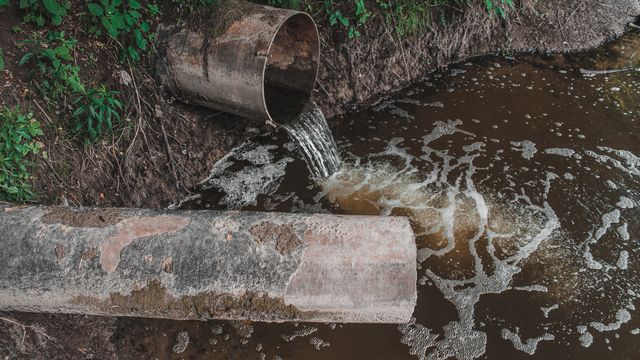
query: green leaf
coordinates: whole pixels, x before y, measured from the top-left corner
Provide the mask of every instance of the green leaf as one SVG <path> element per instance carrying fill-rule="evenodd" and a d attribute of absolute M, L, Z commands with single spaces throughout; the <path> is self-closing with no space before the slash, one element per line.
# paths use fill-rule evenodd
<path fill-rule="evenodd" d="M 140 25 L 141 30 L 146 33 L 149 32 L 150 28 L 150 25 L 146 22 L 142 22 Z"/>
<path fill-rule="evenodd" d="M 118 33 L 117 29 L 113 26 L 110 20 L 111 19 L 107 17 L 103 17 L 101 20 L 102 23 L 107 32 L 111 37 L 116 38 L 117 38 L 118 34 Z"/>
<path fill-rule="evenodd" d="M 44 6 L 51 14 L 59 16 L 65 15 L 66 12 L 63 7 L 60 6 L 56 0 L 42 0 L 42 2 Z"/>
<path fill-rule="evenodd" d="M 128 13 L 130 16 L 136 19 L 140 18 L 141 17 L 141 13 L 135 10 L 129 10 Z"/>
<path fill-rule="evenodd" d="M 31 58 L 33 55 L 33 53 L 28 53 L 24 55 L 19 62 L 19 66 L 21 66 L 28 62 Z"/>
<path fill-rule="evenodd" d="M 129 7 L 132 9 L 136 10 L 141 8 L 141 4 L 136 0 L 129 0 L 128 3 Z"/>
<path fill-rule="evenodd" d="M 58 26 L 56 25 L 60 25 L 62 22 L 62 17 L 59 15 L 55 15 L 53 16 L 52 17 L 52 24 Z"/>
<path fill-rule="evenodd" d="M 103 7 L 98 4 L 94 3 L 90 3 L 86 6 L 88 6 L 88 9 L 91 15 L 96 16 L 103 16 L 104 14 L 104 12 Z"/>
<path fill-rule="evenodd" d="M 130 58 L 135 61 L 139 60 L 140 58 L 137 51 L 132 47 L 130 45 L 128 48 L 128 53 Z"/>
<path fill-rule="evenodd" d="M 349 23 L 348 19 L 344 17 L 340 17 L 339 20 L 343 26 L 347 27 L 349 24 Z"/>
<path fill-rule="evenodd" d="M 43 17 L 42 16 L 38 16 L 36 19 L 36 24 L 39 26 L 43 26 L 45 23 L 45 21 Z"/>
<path fill-rule="evenodd" d="M 135 29 L 134 32 L 134 36 L 136 40 L 137 46 L 142 50 L 146 50 L 147 42 L 147 41 L 143 36 L 141 32 L 137 29 Z"/>
<path fill-rule="evenodd" d="M 4 56 L 3 51 L 2 53 L 2 49 L 0 49 L 0 71 L 3 71 L 5 67 Z"/>
<path fill-rule="evenodd" d="M 30 3 L 29 0 L 20 0 L 19 7 L 20 9 L 24 9 L 30 7 Z"/>
<path fill-rule="evenodd" d="M 121 14 L 120 13 L 116 13 L 111 16 L 111 22 L 115 28 L 116 27 L 119 31 L 121 29 L 125 29 L 125 23 L 123 18 Z"/>

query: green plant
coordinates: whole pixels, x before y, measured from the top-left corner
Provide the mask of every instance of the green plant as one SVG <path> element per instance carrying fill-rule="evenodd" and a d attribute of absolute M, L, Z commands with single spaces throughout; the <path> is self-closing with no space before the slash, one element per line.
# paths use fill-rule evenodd
<path fill-rule="evenodd" d="M 21 10 L 27 12 L 23 18 L 25 22 L 32 22 L 40 26 L 45 25 L 45 19 L 48 17 L 53 25 L 60 25 L 64 16 L 66 16 L 70 6 L 69 2 L 64 0 L 60 2 L 56 0 L 20 0 L 19 6 Z"/>
<path fill-rule="evenodd" d="M 21 66 L 33 62 L 36 64 L 30 72 L 31 77 L 35 80 L 35 86 L 43 97 L 49 100 L 58 100 L 68 93 L 81 92 L 84 88 L 79 76 L 79 67 L 75 66 L 70 63 L 72 59 L 71 53 L 76 42 L 73 38 L 69 39 L 65 38 L 64 32 L 49 32 L 45 38 L 37 33 L 33 33 L 30 39 L 24 42 L 32 46 L 32 50 L 24 55 L 18 64 Z M 37 72 L 37 76 L 34 76 L 33 72 Z"/>
<path fill-rule="evenodd" d="M 9 0 L 0 0 L 0 8 L 7 6 L 9 2 Z"/>
<path fill-rule="evenodd" d="M 125 51 L 125 55 L 134 60 L 139 60 L 140 56 L 139 52 L 145 52 L 152 37 L 150 33 L 150 24 L 142 18 L 144 9 L 138 0 L 101 0 L 98 2 L 91 2 L 87 4 L 89 12 L 94 18 L 95 22 L 94 26 L 89 31 L 99 36 L 103 29 L 112 38 L 118 41 Z M 147 6 L 147 10 L 151 15 L 156 14 L 160 11 L 156 5 Z"/>
<path fill-rule="evenodd" d="M 505 9 L 508 7 L 513 7 L 514 3 L 513 0 L 484 0 L 485 7 L 490 13 L 494 13 L 498 15 L 504 19 L 506 14 Z"/>
<path fill-rule="evenodd" d="M 104 85 L 97 88 L 90 88 L 87 92 L 80 95 L 74 102 L 77 108 L 73 113 L 73 117 L 76 122 L 76 131 L 82 132 L 85 136 L 85 141 L 93 141 L 103 134 L 103 129 L 112 130 L 114 122 L 120 122 L 121 118 L 118 112 L 123 110 L 123 104 L 116 98 L 120 93 L 116 91 L 110 91 Z"/>
<path fill-rule="evenodd" d="M 42 154 L 45 158 L 47 154 L 41 151 L 43 144 L 35 139 L 43 134 L 39 122 L 34 119 L 32 113 L 22 114 L 18 108 L 12 109 L 4 107 L 0 111 L 0 199 L 13 202 L 22 202 L 30 200 L 33 196 L 33 191 L 30 182 L 31 178 L 30 169 L 32 165 L 29 159 L 31 155 Z"/>
<path fill-rule="evenodd" d="M 0 47 L 0 71 L 3 71 L 5 67 L 4 55 L 2 50 Z"/>
<path fill-rule="evenodd" d="M 324 0 L 321 7 L 327 15 L 330 26 L 342 25 L 347 30 L 349 38 L 359 37 L 361 33 L 357 30 L 356 26 L 364 24 L 371 14 L 367 10 L 363 0 L 354 0 L 355 21 L 351 22 L 349 18 L 344 14 L 334 0 Z"/>
<path fill-rule="evenodd" d="M 301 0 L 268 0 L 267 3 L 272 6 L 281 8 L 296 9 L 300 9 L 301 7 Z"/>

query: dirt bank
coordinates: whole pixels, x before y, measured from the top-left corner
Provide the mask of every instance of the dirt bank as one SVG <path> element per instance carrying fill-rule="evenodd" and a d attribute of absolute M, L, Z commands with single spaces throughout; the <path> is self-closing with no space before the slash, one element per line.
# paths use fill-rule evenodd
<path fill-rule="evenodd" d="M 15 7 L 0 15 L 0 43 L 7 61 L 7 70 L 0 74 L 0 103 L 8 105 L 22 104 L 30 107 L 45 126 L 44 144 L 50 158 L 38 159 L 34 184 L 42 203 L 68 203 L 74 205 L 121 206 L 161 208 L 189 194 L 190 188 L 204 178 L 213 164 L 242 139 L 261 131 L 260 125 L 222 113 L 177 103 L 171 97 L 157 92 L 151 77 L 153 68 L 151 58 L 138 70 L 120 64 L 104 43 L 99 43 L 80 33 L 76 35 L 85 48 L 77 52 L 95 51 L 102 60 L 100 69 L 91 74 L 115 86 L 125 94 L 130 109 L 125 129 L 91 145 L 80 144 L 63 130 L 55 109 L 49 108 L 30 92 L 25 69 L 15 65 L 23 54 L 14 42 L 24 39 L 24 35 L 12 33 L 11 28 L 20 23 L 21 15 Z M 324 23 L 319 24 L 322 40 L 322 62 L 315 97 L 327 115 L 332 116 L 353 110 L 383 94 L 400 89 L 422 77 L 425 73 L 471 57 L 484 54 L 541 51 L 563 52 L 590 48 L 619 36 L 640 13 L 640 0 L 535 1 L 529 0 L 518 3 L 505 20 L 489 15 L 480 3 L 452 17 L 449 22 L 419 36 L 400 38 L 382 22 L 371 23 L 361 31 L 362 37 L 349 40 L 346 35 Z M 59 315 L 0 314 L 0 358 L 61 359 L 171 358 L 176 336 L 183 329 L 180 322 L 122 319 Z M 140 334 L 140 343 L 130 343 L 118 337 L 117 333 Z M 121 79 L 123 70 L 137 82 L 128 84 Z M 204 328 L 201 341 L 207 341 L 209 330 Z M 69 24 L 67 31 L 78 32 Z M 220 351 L 213 356 L 225 357 Z"/>
<path fill-rule="evenodd" d="M 12 29 L 24 25 L 17 4 L 4 10 L 0 24 L 0 45 L 5 55 L 6 69 L 0 78 L 4 82 L 0 88 L 0 105 L 16 106 L 32 110 L 44 125 L 43 149 L 50 155 L 47 159 L 38 158 L 34 176 L 34 186 L 40 203 L 103 206 L 164 207 L 188 195 L 191 188 L 205 177 L 212 165 L 243 138 L 254 136 L 262 125 L 212 110 L 180 104 L 169 95 L 160 93 L 153 80 L 153 52 L 137 67 L 120 62 L 115 43 L 94 37 L 82 30 L 86 25 L 68 17 L 60 27 L 78 39 L 74 61 L 82 65 L 81 76 L 119 90 L 127 104 L 120 129 L 93 144 L 83 145 L 68 129 L 64 108 L 50 106 L 34 92 L 29 82 L 29 69 L 16 65 L 28 49 L 23 42 L 32 30 L 17 32 Z M 398 90 L 417 80 L 428 72 L 477 55 L 496 53 L 510 54 L 525 51 L 571 51 L 591 48 L 622 34 L 640 12 L 640 0 L 537 1 L 523 0 L 510 9 L 505 19 L 489 14 L 480 0 L 473 2 L 463 11 L 453 11 L 446 22 L 412 36 L 400 36 L 384 21 L 368 21 L 360 30 L 362 36 L 349 40 L 345 28 L 328 25 L 326 17 L 317 19 L 322 41 L 321 67 L 314 97 L 329 118 L 350 111 L 383 94 Z M 156 18 L 154 23 L 169 22 L 189 14 L 183 9 L 174 17 L 176 2 L 164 1 L 166 18 Z M 73 5 L 82 10 L 83 2 L 74 0 Z"/>
<path fill-rule="evenodd" d="M 449 64 L 477 56 L 489 54 L 515 54 L 525 52 L 570 52 L 590 49 L 612 40 L 624 33 L 640 14 L 640 0 L 599 0 L 576 1 L 553 0 L 549 1 L 521 0 L 509 12 L 504 20 L 496 16 L 489 16 L 481 2 L 474 2 L 461 14 L 454 14 L 450 21 L 425 34 L 399 38 L 384 22 L 377 22 L 366 29 L 360 38 L 350 41 L 320 24 L 320 28 L 323 46 L 320 71 L 315 98 L 329 117 L 349 111 L 380 95 L 398 90 L 414 82 L 428 72 L 445 67 Z"/>

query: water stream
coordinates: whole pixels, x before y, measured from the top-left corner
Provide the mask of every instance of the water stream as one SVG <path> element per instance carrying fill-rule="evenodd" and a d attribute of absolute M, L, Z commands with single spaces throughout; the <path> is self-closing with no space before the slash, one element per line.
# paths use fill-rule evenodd
<path fill-rule="evenodd" d="M 139 335 L 135 346 L 154 354 L 169 350 L 178 331 L 188 330 L 192 340 L 183 357 L 283 359 L 603 359 L 636 359 L 640 350 L 640 204 L 640 73 L 634 71 L 607 75 L 585 76 L 578 70 L 639 66 L 640 35 L 629 35 L 607 49 L 582 56 L 487 57 L 452 66 L 447 72 L 433 74 L 407 91 L 379 100 L 368 110 L 340 119 L 333 131 L 344 164 L 330 176 L 329 165 L 306 165 L 295 152 L 296 145 L 284 134 L 241 145 L 219 162 L 194 196 L 179 204 L 183 208 L 207 208 L 354 214 L 402 215 L 411 219 L 418 247 L 418 304 L 409 325 L 307 324 L 247 324 L 240 322 L 201 323 L 146 320 L 149 334 L 159 331 L 169 335 L 164 343 L 151 335 Z M 119 320 L 123 333 L 130 330 L 130 320 Z M 126 336 L 119 346 L 129 348 Z"/>
<path fill-rule="evenodd" d="M 323 179 L 327 178 L 339 170 L 341 162 L 337 147 L 322 111 L 315 103 L 312 103 L 312 110 L 303 113 L 294 120 L 283 125 L 284 129 L 294 141 L 303 155 L 306 162 L 314 179 Z"/>

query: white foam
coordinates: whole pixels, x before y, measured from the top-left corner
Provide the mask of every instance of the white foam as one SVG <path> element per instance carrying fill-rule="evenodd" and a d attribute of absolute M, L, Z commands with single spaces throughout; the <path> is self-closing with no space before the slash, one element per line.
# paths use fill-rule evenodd
<path fill-rule="evenodd" d="M 626 270 L 628 267 L 628 259 L 629 255 L 628 251 L 624 250 L 619 253 L 619 258 L 616 264 L 617 267 L 622 270 Z"/>
<path fill-rule="evenodd" d="M 544 154 L 559 155 L 557 156 L 569 157 L 573 156 L 575 153 L 575 151 L 571 149 L 565 148 L 548 148 L 544 150 Z"/>
<path fill-rule="evenodd" d="M 636 206 L 634 201 L 629 198 L 624 196 L 620 196 L 620 199 L 616 205 L 617 206 L 622 209 L 630 209 L 635 207 Z"/>
<path fill-rule="evenodd" d="M 591 346 L 593 342 L 593 337 L 587 330 L 587 326 L 579 326 L 578 325 L 577 330 L 580 335 L 579 339 L 581 346 L 587 348 Z"/>
<path fill-rule="evenodd" d="M 527 160 L 532 159 L 537 151 L 536 146 L 534 143 L 528 140 L 524 140 L 522 141 L 512 141 L 509 143 L 513 146 L 512 150 L 521 152 L 522 157 Z"/>
<path fill-rule="evenodd" d="M 616 321 L 608 324 L 606 324 L 599 322 L 591 322 L 590 325 L 592 328 L 600 332 L 605 332 L 619 330 L 622 326 L 624 324 L 631 320 L 631 315 L 627 309 L 619 309 L 616 314 Z"/>
<path fill-rule="evenodd" d="M 559 308 L 559 305 L 557 304 L 555 304 L 549 307 L 541 307 L 541 311 L 542 311 L 545 318 L 548 318 L 551 311 Z"/>
<path fill-rule="evenodd" d="M 554 340 L 555 336 L 551 334 L 546 333 L 538 337 L 527 339 L 524 343 L 518 333 L 510 331 L 509 329 L 502 329 L 502 338 L 511 341 L 515 349 L 519 350 L 528 354 L 531 355 L 535 354 L 538 344 L 542 341 L 547 341 Z"/>

